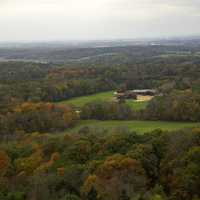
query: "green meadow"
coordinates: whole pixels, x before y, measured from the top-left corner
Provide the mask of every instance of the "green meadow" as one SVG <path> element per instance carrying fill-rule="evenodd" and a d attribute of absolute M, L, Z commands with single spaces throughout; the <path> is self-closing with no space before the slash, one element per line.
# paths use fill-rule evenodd
<path fill-rule="evenodd" d="M 167 131 L 172 131 L 187 128 L 195 128 L 200 127 L 200 123 L 182 122 L 177 122 L 157 121 L 139 121 L 135 120 L 131 121 L 124 121 L 110 120 L 106 121 L 92 120 L 82 120 L 73 128 L 70 129 L 70 132 L 74 132 L 79 131 L 81 128 L 86 127 L 90 127 L 88 128 L 99 130 L 97 129 L 102 129 L 102 128 L 106 130 L 107 129 L 120 130 L 118 129 L 124 128 L 128 129 L 132 131 L 135 131 L 142 134 L 148 132 L 150 132 L 156 129 L 166 130 Z"/>
<path fill-rule="evenodd" d="M 137 111 L 140 110 L 145 109 L 148 104 L 148 101 L 138 101 L 130 100 L 126 100 L 126 102 L 132 109 Z"/>
<path fill-rule="evenodd" d="M 62 104 L 67 104 L 72 105 L 79 108 L 90 102 L 99 100 L 102 101 L 112 101 L 114 95 L 114 91 L 110 91 L 108 92 L 96 93 L 96 94 L 84 96 L 80 97 L 72 98 L 68 100 L 60 102 Z"/>

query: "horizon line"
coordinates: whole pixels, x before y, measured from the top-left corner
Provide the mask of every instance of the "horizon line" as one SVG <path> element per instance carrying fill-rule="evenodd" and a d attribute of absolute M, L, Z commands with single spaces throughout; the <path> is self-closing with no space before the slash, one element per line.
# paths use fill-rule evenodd
<path fill-rule="evenodd" d="M 162 40 L 179 39 L 187 39 L 192 38 L 196 39 L 200 38 L 200 34 L 195 34 L 193 35 L 183 35 L 177 36 L 179 35 L 171 36 L 166 36 L 152 37 L 154 36 L 145 37 L 123 38 L 107 38 L 87 39 L 81 38 L 83 39 L 36 39 L 18 40 L 0 40 L 1 45 L 3 43 L 48 43 L 71 42 L 105 42 L 116 41 L 120 41 L 124 42 L 133 41 L 156 40 Z"/>

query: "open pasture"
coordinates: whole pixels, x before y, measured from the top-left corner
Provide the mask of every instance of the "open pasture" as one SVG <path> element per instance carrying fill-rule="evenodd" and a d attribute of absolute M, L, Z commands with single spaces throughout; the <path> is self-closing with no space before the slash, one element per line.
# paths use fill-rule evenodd
<path fill-rule="evenodd" d="M 169 131 L 173 131 L 182 129 L 187 128 L 195 128 L 200 127 L 200 123 L 184 122 L 177 122 L 157 121 L 139 121 L 135 120 L 131 121 L 123 121 L 111 120 L 107 121 L 91 120 L 81 120 L 76 126 L 70 130 L 70 132 L 74 132 L 79 130 L 84 127 L 87 127 L 97 129 L 95 130 L 102 129 L 112 129 L 117 131 L 117 130 L 125 128 L 135 132 L 143 134 L 143 133 L 150 132 L 156 129 L 159 129 Z"/>

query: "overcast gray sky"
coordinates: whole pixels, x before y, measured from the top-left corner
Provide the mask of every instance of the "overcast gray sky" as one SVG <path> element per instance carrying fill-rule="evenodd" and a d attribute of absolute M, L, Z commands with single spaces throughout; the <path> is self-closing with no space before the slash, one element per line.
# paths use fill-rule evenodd
<path fill-rule="evenodd" d="M 196 35 L 200 34 L 200 0 L 0 0 L 0 41 L 19 40 L 73 40 L 104 39 L 156 37 L 179 36 Z"/>

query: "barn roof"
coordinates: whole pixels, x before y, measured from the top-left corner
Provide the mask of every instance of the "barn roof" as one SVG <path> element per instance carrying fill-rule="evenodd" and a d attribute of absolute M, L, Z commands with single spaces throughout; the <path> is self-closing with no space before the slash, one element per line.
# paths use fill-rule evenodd
<path fill-rule="evenodd" d="M 140 89 L 136 90 L 132 90 L 132 92 L 139 93 L 144 93 L 149 92 L 156 93 L 156 90 L 154 89 L 144 89 L 138 90 Z"/>

